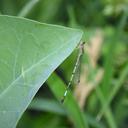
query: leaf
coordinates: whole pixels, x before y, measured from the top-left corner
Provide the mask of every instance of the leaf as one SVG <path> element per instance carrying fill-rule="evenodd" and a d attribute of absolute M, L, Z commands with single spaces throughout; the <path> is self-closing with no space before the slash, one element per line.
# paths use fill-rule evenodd
<path fill-rule="evenodd" d="M 51 99 L 53 100 L 49 99 L 39 98 L 35 98 L 31 103 L 29 106 L 29 109 L 41 111 L 50 112 L 60 115 L 66 116 L 67 114 L 67 112 L 62 105 L 63 104 L 59 104 L 58 101 Z M 86 122 L 90 123 L 88 124 L 95 127 L 96 128 L 107 128 L 102 124 L 101 120 L 100 122 L 96 120 L 96 118 L 92 116 L 90 116 L 90 115 L 86 113 L 85 115 L 84 113 L 84 118 L 85 122 Z M 70 106 L 71 108 L 75 106 Z M 72 102 L 71 100 L 70 102 Z M 60 80 L 61 82 L 61 79 Z"/>
<path fill-rule="evenodd" d="M 81 38 L 82 34 L 80 30 L 71 29 L 54 25 L 49 25 L 30 20 L 26 19 L 9 16 L 0 16 L 0 128 L 14 128 L 23 113 L 28 106 L 34 96 L 43 83 L 45 82 L 50 75 L 62 62 L 66 58 L 67 58 L 78 44 Z"/>
<path fill-rule="evenodd" d="M 125 68 L 123 68 L 117 81 L 116 84 L 113 89 L 112 89 L 110 94 L 109 95 L 108 99 L 104 104 L 102 107 L 101 112 L 100 110 L 99 116 L 102 116 L 105 111 L 107 111 L 107 109 L 115 97 L 116 95 L 119 91 L 123 85 L 123 84 L 125 80 L 126 78 L 127 80 L 128 74 L 128 64 L 125 64 L 127 65 L 123 67 Z"/>
<path fill-rule="evenodd" d="M 89 128 L 87 120 L 83 119 L 85 118 L 83 113 L 80 109 L 77 102 L 76 101 L 73 97 L 73 96 L 69 91 L 67 95 L 67 96 L 64 102 L 64 104 L 63 104 L 66 109 L 66 114 L 68 114 L 68 116 L 72 121 L 76 128 Z M 65 85 L 62 80 L 58 77 L 56 73 L 53 73 L 52 75 L 47 81 L 49 87 L 52 91 L 56 97 L 59 101 L 61 100 L 63 95 L 65 91 Z"/>
<path fill-rule="evenodd" d="M 38 98 L 34 98 L 30 105 L 29 104 L 29 109 L 33 109 L 43 111 L 51 112 L 56 114 L 65 115 L 67 114 L 65 113 L 67 113 L 64 109 L 59 103 L 58 101 L 49 99 Z"/>

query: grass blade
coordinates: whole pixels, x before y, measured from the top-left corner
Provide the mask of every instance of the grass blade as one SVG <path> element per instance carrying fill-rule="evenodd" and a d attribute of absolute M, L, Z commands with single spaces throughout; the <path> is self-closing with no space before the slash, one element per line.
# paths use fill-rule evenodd
<path fill-rule="evenodd" d="M 75 126 L 75 127 L 79 128 L 77 127 L 82 128 L 89 128 L 88 125 L 88 123 L 84 120 L 84 116 L 82 112 L 81 112 L 79 107 L 78 106 L 78 105 L 71 94 L 72 93 L 68 93 L 65 101 L 64 104 L 63 104 L 66 109 L 68 113 L 68 115 L 71 119 L 73 122 Z M 49 78 L 47 82 L 50 88 L 59 101 L 60 101 L 60 100 L 63 95 L 65 90 L 64 86 L 65 86 L 64 84 L 58 76 L 57 76 L 54 72 L 50 78 Z"/>

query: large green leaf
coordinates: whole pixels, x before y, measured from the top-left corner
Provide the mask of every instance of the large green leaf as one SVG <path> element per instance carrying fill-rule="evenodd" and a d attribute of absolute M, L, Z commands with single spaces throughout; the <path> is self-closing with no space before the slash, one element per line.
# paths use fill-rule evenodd
<path fill-rule="evenodd" d="M 40 87 L 63 60 L 70 55 L 79 42 L 82 36 L 82 32 L 78 30 L 62 27 L 53 25 L 49 25 L 22 18 L 18 18 L 9 16 L 0 16 L 0 128 L 12 128 L 16 127 L 16 125 L 22 114 L 25 110 Z"/>

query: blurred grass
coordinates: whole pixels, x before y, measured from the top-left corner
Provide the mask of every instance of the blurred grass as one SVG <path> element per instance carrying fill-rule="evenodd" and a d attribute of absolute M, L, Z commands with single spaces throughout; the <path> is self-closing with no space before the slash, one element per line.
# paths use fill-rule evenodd
<path fill-rule="evenodd" d="M 80 110 L 77 104 L 70 93 L 69 92 L 66 98 L 66 102 L 65 100 L 64 106 L 66 107 L 68 113 L 69 119 L 70 117 L 72 121 L 73 120 L 75 126 L 81 128 L 86 128 L 84 127 L 88 128 L 88 124 L 87 123 L 85 119 L 84 121 L 84 116 L 82 112 Z M 59 102 L 63 95 L 65 90 L 64 86 L 66 86 L 63 83 L 56 74 L 53 73 L 51 77 L 49 78 L 47 82 L 50 88 L 57 98 Z"/>
<path fill-rule="evenodd" d="M 95 33 L 97 29 L 101 29 L 103 33 L 103 37 L 104 39 L 100 51 L 99 57 L 95 69 L 91 64 L 91 58 L 87 50 L 85 50 L 82 65 L 88 69 L 90 75 L 86 75 L 85 79 L 95 83 L 96 72 L 101 68 L 105 71 L 101 81 L 99 83 L 89 94 L 85 102 L 85 106 L 81 109 L 79 106 L 79 100 L 75 99 L 73 95 L 75 88 L 71 89 L 72 92 L 68 93 L 68 96 L 65 101 L 64 105 L 60 104 L 60 100 L 63 95 L 65 87 L 69 81 L 76 58 L 77 54 L 77 50 L 75 50 L 71 56 L 67 58 L 61 66 L 51 76 L 45 85 L 49 86 L 42 86 L 29 108 L 25 113 L 19 123 L 17 127 L 20 128 L 29 128 L 27 127 L 36 128 L 65 128 L 69 127 L 84 128 L 127 128 L 128 124 L 128 109 L 127 111 L 128 103 L 128 35 L 128 4 L 127 0 L 117 0 L 119 1 L 111 0 L 112 1 L 104 0 L 93 1 L 89 0 L 82 0 L 78 1 L 72 0 L 71 1 L 65 0 L 21 0 L 0 0 L 0 14 L 13 15 L 25 17 L 39 21 L 49 23 L 62 25 L 77 28 L 83 29 L 84 33 L 83 40 L 86 41 L 85 48 L 91 45 L 91 41 L 94 37 Z"/>

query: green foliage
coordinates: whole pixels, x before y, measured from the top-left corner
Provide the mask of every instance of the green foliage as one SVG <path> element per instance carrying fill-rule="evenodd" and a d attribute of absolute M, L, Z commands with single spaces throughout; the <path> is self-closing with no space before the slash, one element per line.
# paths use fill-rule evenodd
<path fill-rule="evenodd" d="M 68 56 L 69 56 L 57 69 L 40 89 L 36 96 L 22 117 L 17 126 L 17 128 L 65 128 L 69 127 L 82 128 L 127 128 L 128 124 L 127 120 L 128 120 L 128 67 L 128 24 L 127 20 L 128 16 L 128 4 L 127 0 L 96 0 L 98 1 L 84 0 L 43 0 L 0 0 L 0 14 L 13 15 L 20 17 L 27 17 L 27 18 L 42 22 L 83 29 L 84 33 L 82 40 L 86 41 L 85 47 L 85 51 L 82 62 L 82 67 L 81 76 L 84 80 L 83 85 L 87 87 L 87 83 L 94 83 L 95 87 L 89 94 L 84 102 L 84 107 L 80 108 L 78 99 L 73 97 L 77 87 L 73 86 L 66 99 L 63 105 L 60 102 L 74 67 L 77 54 L 77 50 L 75 50 L 70 57 L 69 55 L 80 40 L 76 38 L 82 34 L 79 31 L 66 28 L 43 24 L 23 19 L 15 18 L 11 18 L 19 21 L 15 23 L 11 21 L 3 21 L 3 25 L 0 21 L 0 47 L 7 45 L 9 49 L 14 48 L 13 52 L 17 50 L 18 45 L 15 45 L 18 39 L 25 35 L 25 40 L 22 49 L 22 59 L 18 56 L 19 67 L 16 75 L 21 73 L 24 74 L 25 70 L 28 67 L 53 51 L 55 51 L 65 43 L 64 39 L 71 41 L 71 43 L 67 45 L 57 54 L 53 56 L 46 63 L 56 65 L 51 71 L 51 65 L 38 67 L 33 71 L 40 73 L 40 83 L 38 87 L 39 88 L 56 67 Z M 11 107 L 16 110 L 22 110 L 22 114 L 28 105 L 28 104 L 38 89 L 33 89 L 31 97 L 28 97 L 30 89 L 29 87 L 26 93 L 27 86 L 20 92 L 16 92 L 12 94 L 12 96 L 17 95 L 12 105 L 16 106 L 19 108 Z M 91 45 L 91 41 L 94 40 L 95 34 L 99 29 L 103 32 L 100 36 L 103 40 L 95 67 L 90 64 L 93 57 L 89 55 L 87 47 Z M 5 76 L 11 79 L 5 81 L 7 83 L 12 80 L 11 70 L 9 70 L 7 66 L 3 67 L 0 67 L 0 80 L 3 82 Z M 44 40 L 49 40 L 50 43 L 44 44 L 45 51 L 39 48 L 40 50 L 34 48 L 34 44 L 35 40 Z M 103 69 L 104 73 L 101 80 L 99 80 L 97 86 L 95 80 L 97 73 L 100 69 Z M 29 81 L 34 87 L 36 76 L 30 73 L 31 81 Z M 11 57 L 11 52 L 7 50 L 6 54 L 0 54 L 5 60 L 5 57 Z M 35 32 L 26 40 L 27 37 L 25 33 L 30 31 Z M 24 92 L 27 95 L 21 103 L 18 97 L 23 98 L 24 95 L 19 95 Z M 48 74 L 47 77 L 43 78 L 44 68 Z M 10 58 L 12 63 L 8 66 L 13 66 L 15 58 Z M 39 57 L 34 56 L 37 51 L 41 53 Z M 62 40 L 52 34 L 58 33 Z M 13 122 L 13 113 L 10 117 L 12 124 Z M 4 122 L 8 121 L 0 115 L 0 120 L 5 119 Z M 4 36 L 8 30 L 8 38 Z M 8 98 L 4 98 L 2 102 L 6 102 Z M 1 99 L 0 100 L 0 107 L 3 106 Z M 50 32 L 44 31 L 49 27 Z M 87 73 L 83 73 L 85 68 L 87 69 Z M 20 35 L 18 31 L 23 30 Z M 24 63 L 26 67 L 21 67 Z M 21 21 L 25 22 L 22 26 Z M 32 37 L 37 35 L 36 39 Z M 0 53 L 4 51 L 0 49 Z M 29 53 L 29 57 L 25 55 Z M 14 87 L 12 91 L 16 91 Z M 11 101 L 6 104 L 8 106 Z M 36 26 L 33 24 L 40 24 Z M 11 46 L 10 40 L 13 44 Z M 1 42 L 2 39 L 5 42 Z M 1 71 L 4 73 L 1 75 Z M 82 94 L 82 88 L 80 92 Z M 0 88 L 1 90 L 5 88 Z"/>
<path fill-rule="evenodd" d="M 0 65 L 1 69 L 0 76 L 1 77 L 0 82 L 0 126 L 3 128 L 13 128 L 16 124 L 34 96 L 40 87 L 63 60 L 70 54 L 80 41 L 82 34 L 82 32 L 78 30 L 55 26 L 44 24 L 26 19 L 7 16 L 0 16 L 0 55 Z"/>

